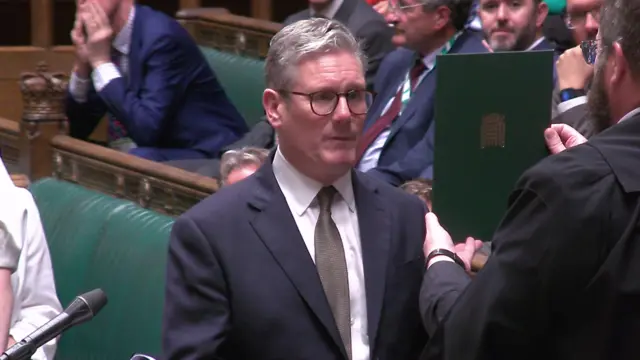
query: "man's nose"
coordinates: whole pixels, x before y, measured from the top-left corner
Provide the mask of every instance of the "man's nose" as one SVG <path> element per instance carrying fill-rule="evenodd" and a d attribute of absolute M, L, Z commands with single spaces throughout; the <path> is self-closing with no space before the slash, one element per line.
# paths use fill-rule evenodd
<path fill-rule="evenodd" d="M 599 28 L 599 24 L 591 13 L 588 13 L 586 16 L 585 25 L 585 29 L 590 38 L 594 38 L 597 33 Z"/>
<path fill-rule="evenodd" d="M 497 10 L 497 18 L 500 22 L 504 24 L 508 19 L 508 10 L 506 5 L 504 4 L 500 4 Z"/>
<path fill-rule="evenodd" d="M 338 102 L 334 111 L 334 117 L 333 115 L 334 120 L 341 121 L 351 118 L 351 112 L 349 108 L 348 103 L 345 97 L 341 96 L 340 98 L 339 96 Z"/>

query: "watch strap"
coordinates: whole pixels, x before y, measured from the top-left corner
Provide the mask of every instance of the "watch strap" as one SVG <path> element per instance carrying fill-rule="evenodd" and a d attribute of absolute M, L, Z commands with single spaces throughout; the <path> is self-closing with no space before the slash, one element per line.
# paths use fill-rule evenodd
<path fill-rule="evenodd" d="M 456 253 L 444 248 L 437 248 L 439 249 L 435 249 L 430 252 L 426 259 L 426 263 L 428 264 L 431 260 L 432 259 L 437 256 L 444 256 L 448 257 L 453 260 L 456 264 L 460 265 L 463 269 L 465 269 L 465 265 L 463 261 Z"/>
<path fill-rule="evenodd" d="M 560 94 L 561 102 L 564 102 L 578 97 L 585 96 L 586 96 L 586 93 L 584 89 L 578 89 L 568 88 L 560 91 Z"/>

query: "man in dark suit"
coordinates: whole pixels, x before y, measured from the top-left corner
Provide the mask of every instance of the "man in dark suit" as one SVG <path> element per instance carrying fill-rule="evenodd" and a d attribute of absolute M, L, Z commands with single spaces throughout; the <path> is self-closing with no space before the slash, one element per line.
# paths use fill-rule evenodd
<path fill-rule="evenodd" d="M 211 157 L 223 147 L 239 138 L 247 129 L 242 117 L 229 100 L 203 56 L 185 29 L 172 18 L 144 6 L 134 6 L 133 0 L 80 0 L 72 37 L 76 50 L 76 60 L 70 82 L 67 110 L 71 136 L 86 140 L 105 114 L 109 114 L 109 146 L 155 161 Z"/>
<path fill-rule="evenodd" d="M 638 310 L 640 247 L 640 232 L 637 225 L 640 220 L 640 69 L 640 36 L 637 31 L 640 9 L 632 0 L 605 0 L 600 27 L 594 77 L 588 103 L 595 121 L 614 125 L 580 145 L 543 160 L 523 175 L 511 197 L 509 210 L 494 237 L 494 248 L 490 259 L 474 280 L 470 280 L 451 254 L 452 240 L 431 214 L 427 221 L 428 234 L 425 246 L 428 264 L 421 301 L 426 323 L 445 317 L 426 349 L 423 359 L 584 359 L 588 360 L 621 359 L 636 359 L 640 351 L 637 335 L 640 331 L 640 314 Z"/>
<path fill-rule="evenodd" d="M 424 259 L 421 249 L 425 234 L 424 221 L 425 207 L 418 199 L 353 169 L 356 145 L 369 104 L 364 75 L 365 63 L 356 40 L 346 27 L 339 22 L 320 18 L 300 21 L 285 27 L 273 38 L 265 64 L 267 85 L 263 98 L 266 116 L 278 135 L 278 147 L 258 172 L 238 183 L 225 187 L 181 216 L 174 225 L 169 250 L 163 333 L 164 360 L 226 359 L 391 360 L 416 358 L 427 340 L 420 319 L 417 301 L 424 267 Z"/>
<path fill-rule="evenodd" d="M 384 56 L 394 49 L 391 39 L 393 31 L 387 24 L 383 17 L 379 14 L 368 4 L 363 0 L 309 0 L 309 9 L 304 10 L 289 16 L 284 20 L 284 26 L 300 20 L 308 19 L 312 17 L 322 17 L 339 21 L 345 25 L 356 37 L 362 44 L 363 49 L 368 59 L 366 78 L 368 87 L 372 88 L 378 68 Z"/>
<path fill-rule="evenodd" d="M 406 0 L 400 5 L 391 2 L 386 16 L 388 21 L 395 24 L 396 32 L 393 39 L 394 43 L 402 47 L 389 54 L 381 64 L 376 78 L 374 90 L 377 94 L 365 121 L 364 133 L 358 148 L 358 169 L 367 172 L 395 186 L 416 178 L 431 178 L 433 155 L 432 143 L 436 76 L 437 68 L 435 60 L 438 54 L 473 53 L 487 52 L 480 38 L 474 33 L 463 29 L 468 18 L 471 0 L 447 0 L 435 3 L 413 0 Z"/>

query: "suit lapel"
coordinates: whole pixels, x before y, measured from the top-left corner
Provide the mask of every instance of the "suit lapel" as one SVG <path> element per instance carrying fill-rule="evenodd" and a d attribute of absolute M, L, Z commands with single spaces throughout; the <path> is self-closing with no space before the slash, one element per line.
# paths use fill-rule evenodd
<path fill-rule="evenodd" d="M 346 353 L 316 269 L 288 205 L 278 185 L 272 168 L 273 152 L 270 160 L 255 174 L 259 185 L 248 205 L 256 211 L 255 217 L 250 221 L 253 228 L 309 307 L 317 317 L 346 358 Z"/>
<path fill-rule="evenodd" d="M 354 171 L 353 176 L 353 185 L 360 231 L 367 303 L 368 332 L 371 349 L 371 353 L 375 353 L 376 341 L 382 309 L 386 282 L 387 266 L 389 255 L 391 226 L 389 221 L 390 217 L 381 200 L 376 186 L 362 174 Z"/>

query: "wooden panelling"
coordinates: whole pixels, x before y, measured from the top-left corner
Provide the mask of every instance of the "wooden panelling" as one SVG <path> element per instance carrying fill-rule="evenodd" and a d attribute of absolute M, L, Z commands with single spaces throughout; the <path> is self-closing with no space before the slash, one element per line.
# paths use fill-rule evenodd
<path fill-rule="evenodd" d="M 56 45 L 71 45 L 70 33 L 73 27 L 75 17 L 76 5 L 75 6 L 76 0 L 51 0 L 53 3 L 53 21 L 54 25 L 53 30 L 53 43 Z"/>
<path fill-rule="evenodd" d="M 52 12 L 53 8 L 51 0 L 31 0 L 31 45 L 34 46 L 47 48 L 53 45 L 53 16 Z"/>
<path fill-rule="evenodd" d="M 23 46 L 31 44 L 31 18 L 30 11 L 31 7 L 30 0 L 0 0 L 0 46 Z"/>
<path fill-rule="evenodd" d="M 211 47 L 226 52 L 230 52 L 250 57 L 262 58 L 266 56 L 271 38 L 282 28 L 282 24 L 220 12 L 218 7 L 210 10 L 204 9 L 185 9 L 180 11 L 177 17 L 195 39 L 198 45 Z"/>
<path fill-rule="evenodd" d="M 271 8 L 272 17 L 271 21 L 278 22 L 282 22 L 290 15 L 307 8 L 309 3 L 305 0 L 290 0 L 288 1 L 273 1 L 272 4 L 272 10 Z"/>
<path fill-rule="evenodd" d="M 250 17 L 251 15 L 251 0 L 201 0 L 201 7 L 220 7 L 228 9 L 230 13 L 236 15 Z M 279 0 L 281 2 L 285 0 Z"/>

